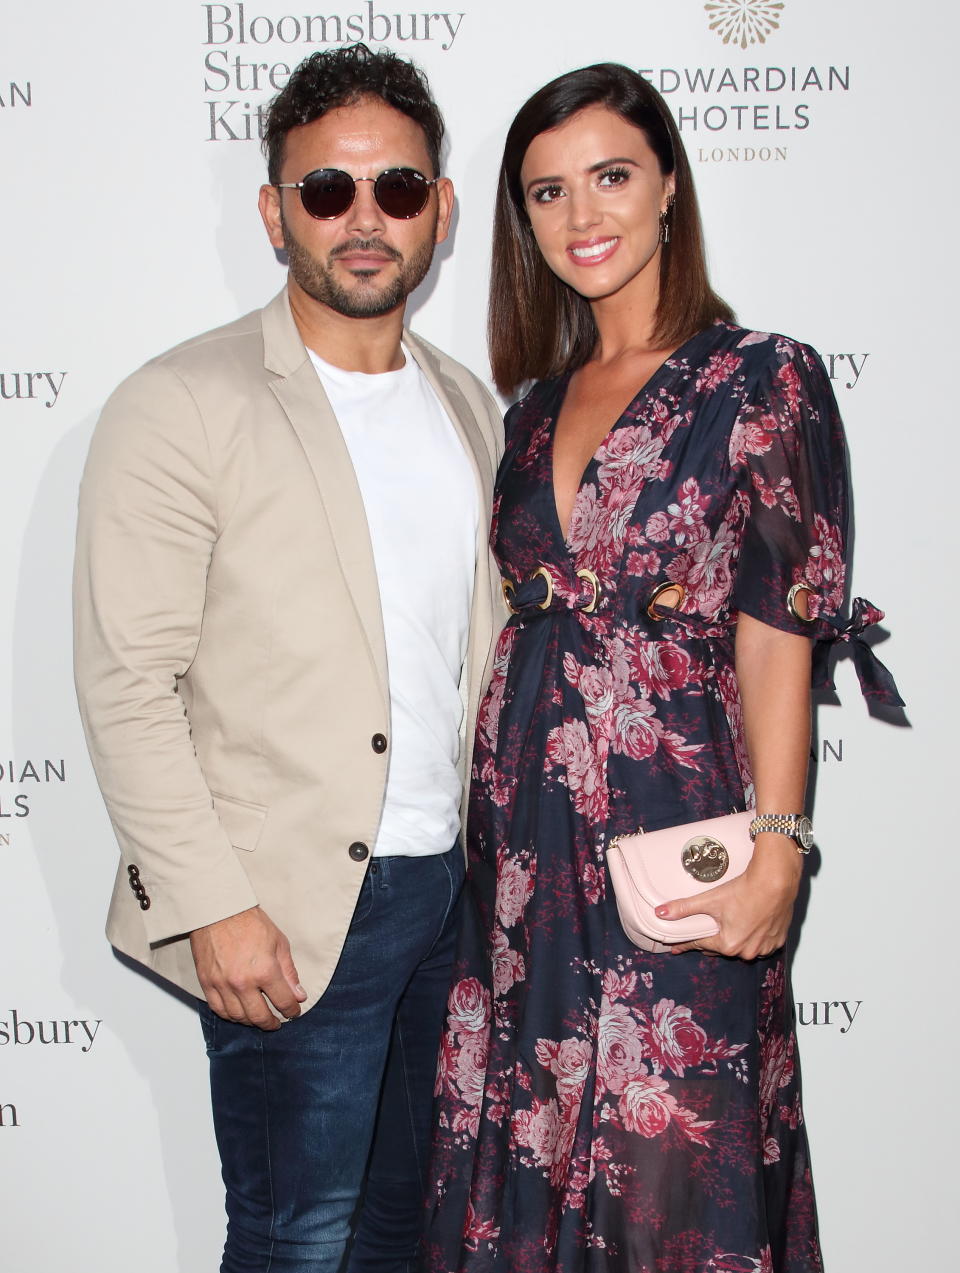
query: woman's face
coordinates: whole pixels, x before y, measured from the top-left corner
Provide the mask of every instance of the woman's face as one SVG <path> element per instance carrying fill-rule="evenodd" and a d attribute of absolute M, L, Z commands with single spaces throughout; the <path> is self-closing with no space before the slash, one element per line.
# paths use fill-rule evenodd
<path fill-rule="evenodd" d="M 623 292 L 657 287 L 659 265 L 659 216 L 668 206 L 674 190 L 674 176 L 662 176 L 658 160 L 643 131 L 602 105 L 585 108 L 557 127 L 537 136 L 526 150 L 520 174 L 525 205 L 538 246 L 552 271 L 588 300 L 599 300 Z"/>

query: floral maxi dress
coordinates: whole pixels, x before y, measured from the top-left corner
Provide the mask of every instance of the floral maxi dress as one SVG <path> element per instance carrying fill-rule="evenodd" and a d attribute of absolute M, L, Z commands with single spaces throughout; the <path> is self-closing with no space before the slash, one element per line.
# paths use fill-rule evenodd
<path fill-rule="evenodd" d="M 428 1190 L 424 1267 L 431 1273 L 809 1273 L 822 1269 L 799 1089 L 794 1024 L 782 953 L 758 961 L 643 953 L 623 935 L 605 868 L 604 845 L 612 834 L 676 825 L 748 807 L 753 795 L 732 651 L 738 611 L 790 632 L 825 635 L 844 595 L 845 455 L 842 429 L 825 370 L 812 350 L 781 337 L 717 323 L 685 343 L 651 378 L 606 436 L 582 477 L 566 542 L 558 522 L 552 483 L 552 436 L 569 378 L 541 382 L 507 414 L 507 449 L 498 476 L 492 539 L 514 613 L 498 643 L 491 686 L 482 705 L 473 762 L 464 925 L 438 1070 L 438 1124 Z M 798 621 L 786 607 L 787 592 L 801 578 L 809 588 L 809 622 Z M 684 598 L 674 610 L 658 607 L 653 594 L 667 582 L 681 584 Z"/>

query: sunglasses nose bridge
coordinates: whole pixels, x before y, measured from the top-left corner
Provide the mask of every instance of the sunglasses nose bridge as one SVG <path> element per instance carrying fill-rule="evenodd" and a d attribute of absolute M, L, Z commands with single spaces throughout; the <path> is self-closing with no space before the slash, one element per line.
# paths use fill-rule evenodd
<path fill-rule="evenodd" d="M 385 215 L 375 196 L 375 178 L 354 178 L 354 197 L 346 214 L 350 225 L 358 229 L 371 230 L 383 227 Z"/>

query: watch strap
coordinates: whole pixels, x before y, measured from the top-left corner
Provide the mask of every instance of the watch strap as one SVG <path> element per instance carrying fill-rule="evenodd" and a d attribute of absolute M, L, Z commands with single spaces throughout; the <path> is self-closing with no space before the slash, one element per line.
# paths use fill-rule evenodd
<path fill-rule="evenodd" d="M 749 834 L 752 841 L 759 834 L 765 832 L 772 832 L 782 834 L 793 840 L 799 852 L 804 855 L 808 854 L 810 850 L 810 844 L 804 844 L 800 838 L 800 831 L 801 823 L 810 821 L 802 814 L 763 814 L 755 817 L 749 825 Z"/>

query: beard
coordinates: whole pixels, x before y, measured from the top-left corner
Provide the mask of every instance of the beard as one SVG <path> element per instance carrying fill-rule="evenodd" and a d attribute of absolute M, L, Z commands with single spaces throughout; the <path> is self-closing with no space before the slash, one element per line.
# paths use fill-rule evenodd
<path fill-rule="evenodd" d="M 353 238 L 330 253 L 325 264 L 315 257 L 294 237 L 285 220 L 281 219 L 284 243 L 290 274 L 303 291 L 320 303 L 347 318 L 373 318 L 385 315 L 403 304 L 408 296 L 424 280 L 432 262 L 435 247 L 434 236 L 437 219 L 434 215 L 429 236 L 407 259 L 398 251 L 378 239 Z M 355 283 L 347 288 L 335 280 L 333 269 L 336 259 L 355 251 L 375 251 L 396 262 L 400 268 L 388 283 L 377 283 L 381 270 L 354 272 Z"/>

